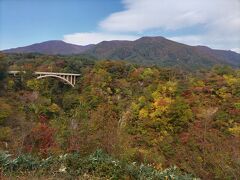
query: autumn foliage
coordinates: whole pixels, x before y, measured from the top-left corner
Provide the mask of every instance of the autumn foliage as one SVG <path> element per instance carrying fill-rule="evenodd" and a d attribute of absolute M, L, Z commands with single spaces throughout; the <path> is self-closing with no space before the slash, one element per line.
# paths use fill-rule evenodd
<path fill-rule="evenodd" d="M 117 61 L 100 61 L 94 63 L 78 57 L 61 57 L 57 56 L 43 57 L 37 54 L 30 58 L 24 55 L 20 57 L 16 55 L 16 59 L 9 57 L 8 61 L 11 69 L 18 70 L 26 67 L 33 71 L 38 70 L 47 70 L 53 67 L 54 71 L 65 72 L 75 72 L 81 74 L 75 87 L 73 88 L 56 79 L 48 79 L 36 80 L 32 74 L 22 74 L 16 77 L 8 77 L 3 80 L 8 82 L 3 94 L 0 98 L 0 119 L 1 147 L 14 153 L 26 152 L 36 155 L 48 156 L 59 153 L 77 153 L 84 157 L 100 149 L 115 157 L 127 162 L 144 163 L 150 164 L 159 169 L 166 168 L 176 165 L 183 170 L 203 179 L 237 179 L 240 175 L 239 157 L 240 159 L 240 71 L 231 67 L 217 66 L 211 69 L 204 69 L 194 72 L 190 72 L 174 68 L 162 68 L 154 66 L 148 67 Z M 20 147 L 18 152 L 15 147 Z"/>
<path fill-rule="evenodd" d="M 38 153 L 40 155 L 49 155 L 54 148 L 56 147 L 56 143 L 54 139 L 54 129 L 48 126 L 46 122 L 46 117 L 42 116 L 41 115 L 40 122 L 40 123 L 35 126 L 25 138 L 23 144 L 24 148 L 26 152 L 34 153 Z"/>

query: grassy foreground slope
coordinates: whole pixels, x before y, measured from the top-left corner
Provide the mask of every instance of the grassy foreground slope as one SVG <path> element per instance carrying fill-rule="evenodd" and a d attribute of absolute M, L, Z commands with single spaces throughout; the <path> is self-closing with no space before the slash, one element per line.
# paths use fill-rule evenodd
<path fill-rule="evenodd" d="M 62 163 L 69 177 L 86 173 L 92 176 L 109 178 L 113 174 L 120 178 L 141 179 L 140 175 L 147 176 L 164 173 L 164 169 L 176 166 L 180 168 L 173 172 L 180 176 L 199 177 L 203 179 L 237 179 L 240 175 L 240 92 L 240 70 L 227 67 L 217 66 L 210 70 L 203 70 L 192 73 L 179 69 L 141 66 L 122 62 L 108 61 L 93 62 L 84 57 L 71 57 L 24 55 L 13 60 L 7 56 L 1 58 L 0 77 L 1 94 L 0 99 L 0 147 L 3 152 L 1 156 L 0 163 L 3 175 L 14 176 L 12 169 L 16 168 L 18 173 L 35 172 L 48 176 L 40 164 L 49 157 L 53 159 L 65 154 L 69 154 L 67 162 Z M 67 72 L 82 73 L 76 87 L 72 88 L 56 79 L 35 80 L 32 71 L 42 71 Z M 6 66 L 11 70 L 26 70 L 26 72 L 15 77 L 5 76 Z M 54 164 L 58 165 L 53 169 L 49 168 L 50 176 L 61 169 L 61 162 L 56 158 Z M 100 154 L 101 164 L 95 157 L 97 149 L 102 149 Z M 113 160 L 122 168 L 113 168 Z M 11 158 L 7 156 L 8 153 L 13 154 Z"/>

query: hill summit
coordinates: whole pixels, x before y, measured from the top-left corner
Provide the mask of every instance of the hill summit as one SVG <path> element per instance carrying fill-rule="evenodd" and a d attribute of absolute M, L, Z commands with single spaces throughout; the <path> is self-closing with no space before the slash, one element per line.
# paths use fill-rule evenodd
<path fill-rule="evenodd" d="M 63 41 L 56 40 L 39 43 L 28 46 L 5 50 L 2 52 L 9 53 L 37 53 L 53 55 L 59 54 L 60 55 L 87 54 L 99 59 L 124 60 L 131 62 L 150 65 L 172 66 L 195 67 L 210 67 L 216 64 L 222 64 L 234 66 L 240 66 L 240 54 L 236 53 L 232 51 L 220 50 L 215 50 L 208 47 L 202 46 L 191 46 L 173 41 L 160 36 L 156 37 L 143 37 L 134 41 L 112 40 L 114 41 L 104 41 L 94 45 L 93 44 L 85 46 L 76 45 L 67 43 Z"/>

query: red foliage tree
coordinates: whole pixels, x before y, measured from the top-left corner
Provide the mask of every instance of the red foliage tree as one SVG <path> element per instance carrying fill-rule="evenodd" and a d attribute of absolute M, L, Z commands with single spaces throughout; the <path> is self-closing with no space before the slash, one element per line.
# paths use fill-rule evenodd
<path fill-rule="evenodd" d="M 24 145 L 24 149 L 28 152 L 39 153 L 42 155 L 47 155 L 56 145 L 55 141 L 54 140 L 54 129 L 53 129 L 44 123 L 41 123 L 31 130 L 30 134 L 29 134 L 25 137 L 23 145 Z"/>

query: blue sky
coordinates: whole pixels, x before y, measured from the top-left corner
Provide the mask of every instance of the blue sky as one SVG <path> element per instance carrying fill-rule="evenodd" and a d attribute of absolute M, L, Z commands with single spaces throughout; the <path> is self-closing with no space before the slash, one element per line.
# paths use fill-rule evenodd
<path fill-rule="evenodd" d="M 120 1 L 110 0 L 37 0 L 0 0 L 0 31 L 1 49 L 12 47 L 20 46 L 43 41 L 57 39 L 62 39 L 64 34 L 69 34 L 81 31 L 96 31 L 98 22 L 111 13 L 121 10 L 122 6 Z"/>
<path fill-rule="evenodd" d="M 0 0 L 0 49 L 4 49 L 22 46 L 44 41 L 58 39 L 70 43 L 82 45 L 97 43 L 104 40 L 111 40 L 115 39 L 124 40 L 134 40 L 142 36 L 164 36 L 170 39 L 191 45 L 204 45 L 219 49 L 229 49 L 240 52 L 240 0 L 203 0 L 199 1 L 193 0 L 100 0 Z"/>

